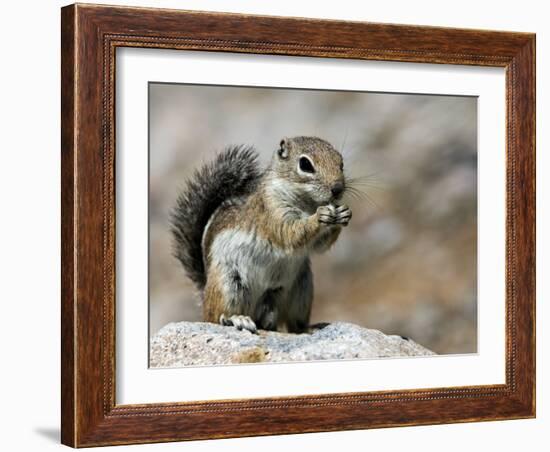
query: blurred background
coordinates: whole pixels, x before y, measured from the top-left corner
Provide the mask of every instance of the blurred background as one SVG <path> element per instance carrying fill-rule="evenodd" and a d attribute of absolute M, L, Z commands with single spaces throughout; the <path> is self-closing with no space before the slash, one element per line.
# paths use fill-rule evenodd
<path fill-rule="evenodd" d="M 165 324 L 176 321 L 201 321 L 201 307 L 198 293 L 185 275 L 179 262 L 172 256 L 169 213 L 185 181 L 195 169 L 229 144 L 250 144 L 256 147 L 265 165 L 284 136 L 315 135 L 327 140 L 343 153 L 348 177 L 366 177 L 363 199 L 346 199 L 353 212 L 353 219 L 330 252 L 312 257 L 315 291 L 312 322 L 348 321 L 391 334 L 407 336 L 439 354 L 477 352 L 477 100 L 469 97 L 211 86 L 151 83 L 149 87 L 150 192 L 149 207 L 150 234 L 149 291 L 149 332 L 152 336 Z"/>

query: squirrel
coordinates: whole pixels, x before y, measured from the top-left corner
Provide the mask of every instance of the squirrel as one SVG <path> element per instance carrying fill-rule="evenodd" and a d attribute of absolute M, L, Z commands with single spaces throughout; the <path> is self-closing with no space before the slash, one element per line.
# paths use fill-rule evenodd
<path fill-rule="evenodd" d="M 347 226 L 352 216 L 350 208 L 341 202 L 346 186 L 342 156 L 328 141 L 315 137 L 298 136 L 282 139 L 268 167 L 263 171 L 259 170 L 258 155 L 253 147 L 243 145 L 228 147 L 211 162 L 195 172 L 178 198 L 171 214 L 171 229 L 173 236 L 174 254 L 202 294 L 204 321 L 230 326 L 256 333 L 258 329 L 299 333 L 308 331 L 313 297 L 313 280 L 309 256 L 313 252 L 324 252 L 337 240 L 343 227 Z"/>

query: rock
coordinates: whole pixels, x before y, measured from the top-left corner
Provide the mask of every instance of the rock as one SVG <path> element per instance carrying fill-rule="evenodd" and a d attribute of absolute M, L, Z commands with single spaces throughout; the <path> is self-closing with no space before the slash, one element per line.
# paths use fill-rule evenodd
<path fill-rule="evenodd" d="M 351 323 L 335 322 L 310 334 L 295 334 L 261 331 L 257 334 L 211 323 L 191 322 L 179 322 L 165 325 L 150 341 L 150 367 L 177 367 L 191 365 L 206 365 L 269 362 L 350 359 L 358 358 L 363 359 L 434 355 L 434 353 L 409 339 L 394 335 L 386 335 L 377 330 L 364 328 Z"/>

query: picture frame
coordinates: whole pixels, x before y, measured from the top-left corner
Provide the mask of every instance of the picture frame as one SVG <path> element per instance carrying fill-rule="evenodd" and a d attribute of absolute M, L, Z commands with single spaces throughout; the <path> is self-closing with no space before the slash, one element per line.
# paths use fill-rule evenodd
<path fill-rule="evenodd" d="M 341 430 L 526 418 L 535 417 L 535 34 L 520 33 L 215 13 L 74 4 L 61 9 L 62 131 L 61 135 L 62 211 L 61 387 L 62 396 L 61 443 L 78 447 Z M 505 278 L 506 303 L 505 334 L 505 384 L 255 398 L 123 405 L 116 404 L 116 258 L 115 89 L 116 49 L 125 47 L 295 56 L 416 63 L 500 67 L 506 70 L 506 131 L 506 161 L 506 273 L 495 277 Z"/>

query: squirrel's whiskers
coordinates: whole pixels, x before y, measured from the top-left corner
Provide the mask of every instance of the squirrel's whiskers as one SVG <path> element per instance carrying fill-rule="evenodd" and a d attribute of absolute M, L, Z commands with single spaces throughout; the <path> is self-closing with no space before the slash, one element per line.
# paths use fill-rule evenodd
<path fill-rule="evenodd" d="M 371 191 L 380 192 L 385 192 L 386 190 L 376 177 L 377 173 L 373 173 L 362 176 L 346 178 L 346 189 L 344 194 L 344 198 L 347 194 L 352 199 L 358 201 L 363 201 L 377 209 L 381 208 L 374 198 L 376 197 Z"/>

